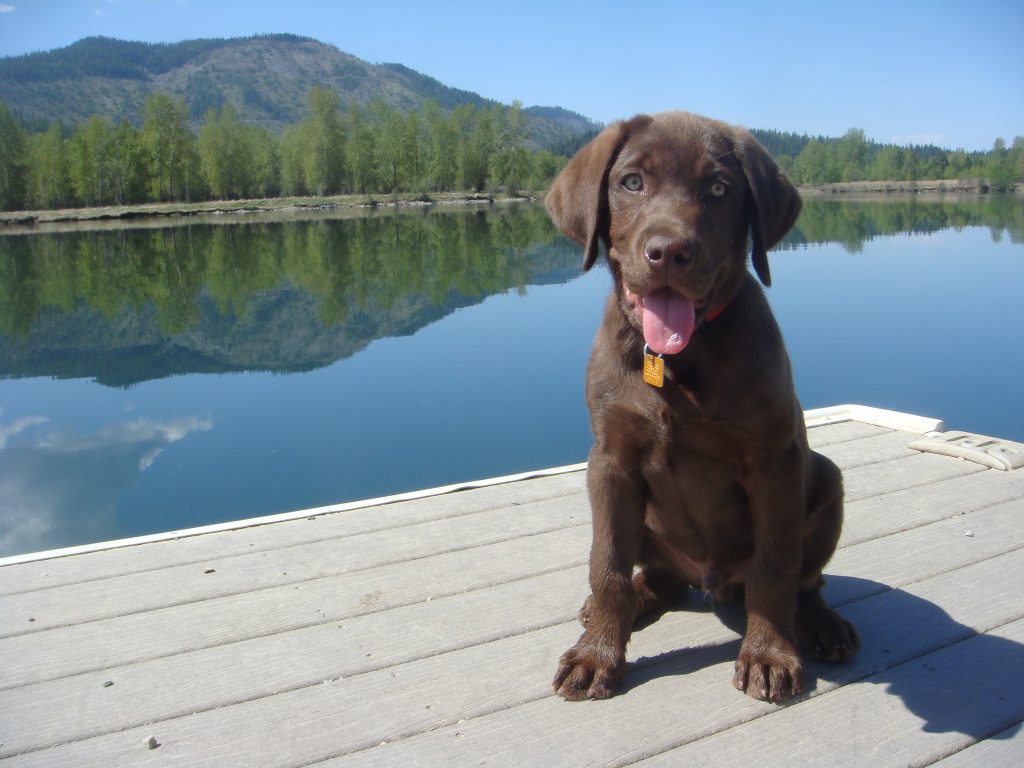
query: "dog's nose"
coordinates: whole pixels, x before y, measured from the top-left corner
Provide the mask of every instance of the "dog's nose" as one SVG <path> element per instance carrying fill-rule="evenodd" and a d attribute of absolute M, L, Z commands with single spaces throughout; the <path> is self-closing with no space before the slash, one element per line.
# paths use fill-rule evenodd
<path fill-rule="evenodd" d="M 651 266 L 660 269 L 668 269 L 674 266 L 682 266 L 690 261 L 695 251 L 695 245 L 692 240 L 684 238 L 675 238 L 657 235 L 649 238 L 645 244 L 644 253 Z"/>

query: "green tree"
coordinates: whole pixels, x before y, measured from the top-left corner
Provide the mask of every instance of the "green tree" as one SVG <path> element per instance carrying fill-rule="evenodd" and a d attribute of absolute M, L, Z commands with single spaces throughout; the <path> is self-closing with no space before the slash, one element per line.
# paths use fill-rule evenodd
<path fill-rule="evenodd" d="M 1012 188 L 1014 180 L 1014 168 L 1010 161 L 1009 153 L 1004 139 L 1000 137 L 995 140 L 986 171 L 986 175 L 993 191 L 1000 192 L 1006 192 Z"/>
<path fill-rule="evenodd" d="M 140 132 L 123 119 L 113 135 L 113 145 L 110 159 L 109 176 L 113 200 L 120 204 L 134 204 L 148 201 L 150 184 L 148 156 Z"/>
<path fill-rule="evenodd" d="M 467 190 L 474 187 L 469 177 L 470 151 L 470 136 L 473 129 L 475 108 L 470 104 L 463 104 L 454 108 L 449 117 L 450 124 L 455 134 L 455 147 L 451 164 L 455 175 L 453 188 L 461 190 Z"/>
<path fill-rule="evenodd" d="M 257 194 L 262 197 L 269 198 L 278 196 L 281 192 L 281 154 L 279 140 L 268 130 L 249 127 L 247 131 L 249 137 L 250 161 L 252 165 L 252 182 L 253 186 L 248 194 Z"/>
<path fill-rule="evenodd" d="M 404 166 L 407 154 L 404 146 L 406 131 L 405 121 L 398 112 L 384 105 L 382 101 L 375 101 L 370 107 L 376 112 L 375 121 L 378 126 L 378 148 L 379 178 L 382 183 L 380 191 L 394 192 L 399 190 L 406 177 L 406 170 Z"/>
<path fill-rule="evenodd" d="M 219 113 L 212 107 L 208 110 L 205 121 L 199 132 L 198 149 L 201 170 L 210 192 L 215 198 L 228 199 L 250 196 L 257 185 L 255 181 L 256 170 L 254 152 L 255 148 L 250 130 L 239 121 L 236 111 L 230 102 L 225 102 Z"/>
<path fill-rule="evenodd" d="M 526 130 L 525 117 L 522 112 L 522 104 L 517 99 L 503 115 L 503 119 L 499 125 L 497 147 L 492 159 L 493 174 L 497 183 L 505 187 L 508 192 L 513 193 L 520 190 L 530 175 L 530 157 L 525 147 Z"/>
<path fill-rule="evenodd" d="M 1015 182 L 1024 182 L 1024 136 L 1015 136 L 1012 142 L 1011 148 L 1008 155 L 1008 159 L 1013 169 Z"/>
<path fill-rule="evenodd" d="M 454 119 L 442 115 L 436 104 L 429 102 L 432 106 L 428 111 L 425 104 L 425 121 L 429 129 L 430 143 L 428 167 L 431 186 L 437 191 L 448 191 L 456 188 L 458 171 L 459 132 Z"/>
<path fill-rule="evenodd" d="M 963 178 L 966 174 L 967 169 L 970 167 L 970 159 L 967 153 L 962 149 L 958 149 L 954 151 L 947 153 L 947 159 L 945 168 L 943 174 L 943 178 L 948 179 L 956 179 Z"/>
<path fill-rule="evenodd" d="M 429 173 L 429 161 L 431 149 L 431 138 L 427 127 L 420 113 L 416 111 L 410 111 L 404 115 L 404 121 L 402 135 L 402 164 L 405 170 L 405 179 L 402 187 L 403 191 L 415 190 L 423 193 L 432 186 Z"/>
<path fill-rule="evenodd" d="M 835 151 L 834 171 L 840 181 L 859 181 L 865 177 L 869 147 L 865 134 L 863 130 L 854 128 L 849 130 L 836 144 Z"/>
<path fill-rule="evenodd" d="M 85 123 L 78 126 L 69 141 L 68 149 L 71 183 L 78 203 L 85 206 L 94 206 L 108 204 L 115 200 L 114 184 L 115 140 L 113 128 L 107 120 L 93 114 Z"/>
<path fill-rule="evenodd" d="M 868 169 L 869 178 L 875 180 L 896 180 L 903 178 L 902 159 L 899 150 L 895 145 L 886 145 L 879 149 Z"/>
<path fill-rule="evenodd" d="M 376 133 L 373 127 L 362 113 L 354 100 L 348 104 L 347 116 L 346 145 L 345 157 L 346 157 L 351 190 L 360 193 L 365 193 L 378 187 L 376 170 L 377 162 L 376 154 L 377 150 Z"/>
<path fill-rule="evenodd" d="M 307 127 L 304 137 L 308 144 L 305 156 L 305 186 L 314 193 L 320 195 L 337 193 L 342 189 L 344 170 L 344 159 L 343 154 L 344 138 L 337 94 L 331 90 L 315 86 L 309 93 L 306 101 L 311 115 L 305 122 Z"/>
<path fill-rule="evenodd" d="M 546 188 L 565 164 L 566 160 L 557 156 L 550 151 L 542 149 L 533 154 L 533 173 L 529 185 L 531 190 L 541 190 Z"/>
<path fill-rule="evenodd" d="M 465 174 L 471 188 L 478 192 L 482 191 L 486 188 L 493 157 L 496 149 L 496 114 L 500 117 L 500 107 L 478 111 L 475 116 L 472 130 L 467 140 L 466 167 Z"/>
<path fill-rule="evenodd" d="M 58 123 L 52 122 L 45 133 L 36 134 L 30 137 L 30 163 L 29 204 L 36 208 L 57 208 L 71 204 L 71 189 L 67 151 L 62 129 Z"/>
<path fill-rule="evenodd" d="M 194 138 L 187 125 L 188 112 L 183 100 L 175 100 L 165 94 L 157 92 L 147 95 L 144 106 L 142 137 L 151 162 L 152 194 L 155 199 L 165 201 L 188 200 L 192 198 L 196 181 L 195 174 L 197 163 Z"/>
<path fill-rule="evenodd" d="M 832 154 L 829 148 L 823 143 L 816 140 L 808 142 L 794 160 L 793 165 L 794 182 L 801 184 L 820 184 L 835 180 L 832 173 Z"/>
<path fill-rule="evenodd" d="M 0 210 L 17 210 L 25 207 L 29 176 L 29 144 L 27 135 L 5 105 L 0 104 Z"/>
<path fill-rule="evenodd" d="M 308 144 L 307 140 L 308 128 L 303 123 L 287 127 L 282 133 L 280 143 L 280 181 L 283 194 L 292 196 L 310 194 L 306 186 L 305 161 L 305 151 Z"/>

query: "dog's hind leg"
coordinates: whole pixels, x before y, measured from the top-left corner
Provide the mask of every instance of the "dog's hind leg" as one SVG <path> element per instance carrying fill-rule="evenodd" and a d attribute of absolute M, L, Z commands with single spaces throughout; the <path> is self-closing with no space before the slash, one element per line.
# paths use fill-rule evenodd
<path fill-rule="evenodd" d="M 801 651 L 808 657 L 828 662 L 840 662 L 852 655 L 860 648 L 860 640 L 853 625 L 827 606 L 821 594 L 821 588 L 824 582 L 821 572 L 836 548 L 842 527 L 843 507 L 842 477 L 839 469 L 829 460 L 820 454 L 811 453 L 813 473 L 808 496 L 808 512 L 803 533 L 803 557 L 795 626 Z"/>

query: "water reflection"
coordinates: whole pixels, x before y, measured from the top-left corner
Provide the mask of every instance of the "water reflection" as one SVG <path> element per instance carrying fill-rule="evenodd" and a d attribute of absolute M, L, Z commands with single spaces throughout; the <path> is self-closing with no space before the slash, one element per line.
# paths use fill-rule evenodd
<path fill-rule="evenodd" d="M 209 431 L 213 425 L 208 418 L 188 417 L 162 423 L 139 419 L 112 424 L 91 434 L 80 435 L 53 424 L 45 416 L 28 416 L 6 424 L 0 421 L 0 507 L 4 511 L 0 528 L 0 554 L 53 548 L 118 537 L 116 502 L 121 493 L 136 482 L 140 474 L 149 468 L 166 447 L 187 437 L 190 433 Z"/>
<path fill-rule="evenodd" d="M 555 232 L 539 204 L 506 207 L 246 218 L 103 226 L 26 234 L 0 233 L 0 556 L 202 525 L 582 461 L 591 443 L 581 381 L 610 278 L 602 268 L 580 277 L 580 249 Z M 953 427 L 1022 439 L 1024 416 L 1016 407 L 1024 354 L 1001 329 L 1015 327 L 1024 267 L 1024 204 L 1019 197 L 928 200 L 808 199 L 797 226 L 773 256 L 771 301 L 787 339 L 798 390 L 806 408 L 856 401 L 944 418 Z"/>
<path fill-rule="evenodd" d="M 574 248 L 560 240 L 540 206 L 512 206 L 494 211 L 424 212 L 304 221 L 74 232 L 0 237 L 0 376 L 88 377 L 116 387 L 173 374 L 249 370 L 304 371 L 350 356 L 378 338 L 408 335 L 451 312 L 512 288 L 562 281 L 577 274 L 579 258 Z"/>
<path fill-rule="evenodd" d="M 456 310 L 512 288 L 567 280 L 578 274 L 578 250 L 559 239 L 540 205 L 519 205 L 493 211 L 440 212 L 433 210 L 284 222 L 112 229 L 0 236 L 0 377 L 90 378 L 115 387 L 176 374 L 253 370 L 306 371 L 350 356 L 378 338 L 407 335 Z M 856 254 L 874 237 L 896 233 L 924 233 L 971 226 L 988 226 L 995 242 L 1007 233 L 1012 242 L 1024 242 L 1024 206 L 1013 196 L 991 196 L 930 201 L 918 199 L 858 201 L 809 198 L 796 227 L 781 244 L 782 249 L 834 241 Z"/>
<path fill-rule="evenodd" d="M 899 234 L 927 234 L 950 228 L 958 230 L 968 227 L 987 227 L 996 243 L 1006 234 L 1013 243 L 1024 243 L 1024 199 L 1012 195 L 959 196 L 919 195 L 867 196 L 849 199 L 844 194 L 805 198 L 804 206 L 796 226 L 786 237 L 780 247 L 784 248 L 816 243 L 839 243 L 850 253 L 861 253 L 866 243 L 880 236 Z"/>

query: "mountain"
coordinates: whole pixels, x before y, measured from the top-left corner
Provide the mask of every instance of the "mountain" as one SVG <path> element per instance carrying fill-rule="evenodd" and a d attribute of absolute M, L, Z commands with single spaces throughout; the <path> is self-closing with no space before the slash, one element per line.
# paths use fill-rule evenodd
<path fill-rule="evenodd" d="M 313 85 L 336 90 L 343 105 L 352 100 L 364 105 L 378 96 L 395 109 L 413 110 L 430 98 L 447 111 L 462 103 L 486 108 L 498 103 L 477 94 L 444 85 L 437 80 L 396 63 L 371 64 L 311 38 L 288 35 L 267 35 L 232 39 L 199 39 L 169 44 L 151 44 L 96 37 L 85 38 L 65 48 L 0 59 L 0 99 L 29 126 L 43 127 L 52 121 L 74 126 L 96 113 L 117 122 L 123 118 L 138 124 L 146 95 L 157 90 L 184 99 L 194 128 L 201 123 L 208 109 L 230 101 L 244 122 L 278 131 L 306 116 L 306 95 Z M 554 147 L 601 127 L 592 120 L 558 107 L 526 107 L 529 142 L 535 146 Z"/>

